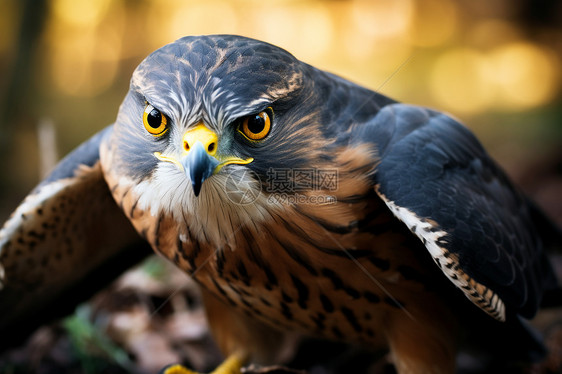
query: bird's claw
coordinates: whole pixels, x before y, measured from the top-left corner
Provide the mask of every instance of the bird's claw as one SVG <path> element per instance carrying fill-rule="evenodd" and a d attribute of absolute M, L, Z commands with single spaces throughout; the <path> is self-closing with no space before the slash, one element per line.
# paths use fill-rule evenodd
<path fill-rule="evenodd" d="M 214 370 L 209 374 L 240 374 L 243 365 L 246 360 L 245 355 L 239 354 L 233 354 L 226 359 Z M 182 365 L 178 364 L 174 364 L 164 367 L 158 374 L 201 374 L 191 370 Z"/>
<path fill-rule="evenodd" d="M 189 369 L 182 365 L 178 364 L 173 364 L 165 367 L 159 371 L 159 374 L 200 374 L 196 372 Z"/>

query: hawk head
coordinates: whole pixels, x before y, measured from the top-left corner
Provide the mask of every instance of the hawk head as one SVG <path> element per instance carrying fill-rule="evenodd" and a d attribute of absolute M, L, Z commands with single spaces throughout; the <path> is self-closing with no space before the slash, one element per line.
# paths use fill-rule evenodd
<path fill-rule="evenodd" d="M 356 100 L 358 107 L 341 102 L 341 97 L 351 98 L 348 92 L 363 92 L 348 82 L 303 63 L 284 50 L 264 42 L 237 36 L 185 37 L 165 46 L 148 56 L 134 72 L 129 91 L 120 109 L 108 147 L 109 151 L 102 158 L 103 167 L 121 181 L 134 185 L 140 208 L 149 209 L 153 214 L 168 213 L 180 218 L 188 212 L 203 222 L 212 219 L 210 212 L 220 212 L 235 224 L 244 219 L 254 221 L 271 214 L 271 203 L 263 201 L 273 189 L 268 171 L 311 167 L 332 157 L 333 148 L 350 133 L 341 130 L 350 126 L 351 119 L 376 112 L 378 107 L 372 99 L 372 92 L 365 90 L 365 100 Z M 240 205 L 249 194 L 254 204 Z"/>

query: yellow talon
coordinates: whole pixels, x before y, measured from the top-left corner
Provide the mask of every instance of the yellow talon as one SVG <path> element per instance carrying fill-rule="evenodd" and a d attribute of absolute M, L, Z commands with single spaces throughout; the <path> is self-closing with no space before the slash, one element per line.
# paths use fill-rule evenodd
<path fill-rule="evenodd" d="M 211 374 L 240 374 L 242 366 L 243 366 L 246 360 L 245 355 L 236 354 L 232 354 L 219 365 Z"/>
<path fill-rule="evenodd" d="M 246 355 L 240 354 L 232 354 L 226 359 L 214 370 L 209 374 L 240 374 L 241 369 L 246 361 Z M 160 374 L 199 374 L 179 364 L 175 364 L 166 367 L 160 371 Z"/>
<path fill-rule="evenodd" d="M 160 374 L 197 374 L 197 373 L 189 369 L 188 369 L 182 365 L 178 364 L 174 364 L 163 368 L 160 372 Z"/>

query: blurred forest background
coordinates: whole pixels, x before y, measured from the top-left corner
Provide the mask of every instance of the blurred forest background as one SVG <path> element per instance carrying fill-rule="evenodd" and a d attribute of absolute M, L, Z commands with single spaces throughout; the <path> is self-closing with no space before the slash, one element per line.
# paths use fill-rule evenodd
<path fill-rule="evenodd" d="M 525 189 L 558 223 L 562 224 L 562 25 L 562 1 L 552 0 L 269 0 L 0 0 L 0 221 L 4 220 L 22 199 L 59 159 L 96 132 L 114 121 L 134 68 L 153 50 L 182 36 L 215 33 L 239 34 L 267 41 L 287 49 L 299 59 L 342 76 L 404 102 L 433 107 L 451 113 L 470 127 L 513 179 Z"/>

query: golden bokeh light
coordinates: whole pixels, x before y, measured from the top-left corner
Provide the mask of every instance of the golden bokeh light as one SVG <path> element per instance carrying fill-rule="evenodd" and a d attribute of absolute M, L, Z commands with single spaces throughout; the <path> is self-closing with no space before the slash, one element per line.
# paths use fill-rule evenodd
<path fill-rule="evenodd" d="M 353 21 L 355 25 L 363 34 L 372 36 L 378 38 L 393 37 L 399 35 L 403 35 L 409 27 L 413 16 L 413 0 L 379 0 L 375 1 L 365 0 L 356 0 L 351 3 L 351 12 Z"/>
<path fill-rule="evenodd" d="M 425 0 L 416 2 L 414 7 L 415 15 L 408 31 L 408 35 L 412 44 L 422 47 L 431 47 L 443 44 L 451 39 L 457 30 L 458 24 L 458 13 L 454 3 L 450 0 Z"/>
<path fill-rule="evenodd" d="M 255 6 L 244 16 L 249 16 L 251 24 L 245 24 L 245 30 L 251 36 L 260 39 L 266 40 L 271 43 L 286 48 L 292 45 L 299 36 L 298 12 L 295 12 L 284 4 L 279 3 L 275 3 L 267 6 Z"/>
<path fill-rule="evenodd" d="M 52 5 L 52 9 L 55 17 L 60 21 L 74 26 L 91 27 L 99 24 L 107 12 L 111 4 L 111 0 L 53 0 Z"/>
<path fill-rule="evenodd" d="M 526 41 L 512 21 L 495 15 L 489 18 L 472 19 L 463 6 L 453 0 L 391 0 L 301 1 L 281 0 L 265 2 L 256 0 L 149 0 L 134 4 L 121 0 L 51 0 L 52 11 L 45 38 L 51 79 L 56 89 L 67 95 L 87 97 L 103 93 L 115 83 L 120 68 L 124 62 L 138 62 L 151 51 L 186 35 L 226 33 L 244 35 L 270 42 L 288 50 L 303 61 L 338 74 L 373 89 L 379 89 L 401 100 L 420 100 L 425 104 L 469 115 L 492 109 L 512 110 L 537 107 L 553 99 L 560 89 L 560 58 L 544 47 Z M 13 32 L 0 35 L 0 51 L 13 38 Z"/>
<path fill-rule="evenodd" d="M 58 17 L 66 17 L 72 14 L 69 10 L 56 12 L 54 19 L 50 24 L 46 36 L 46 41 L 51 51 L 47 65 L 50 67 L 50 77 L 55 88 L 66 95 L 88 97 L 101 93 L 114 82 L 118 69 L 118 65 L 121 58 L 122 35 L 124 24 L 115 22 L 108 22 L 101 27 L 96 27 L 102 22 L 103 18 L 84 17 L 90 21 L 87 28 L 84 23 L 72 21 L 70 25 L 65 25 L 66 19 L 62 20 Z M 112 15 L 119 17 L 123 17 L 124 9 L 115 2 L 111 8 Z M 104 1 L 97 4 L 104 9 L 94 12 L 99 15 L 109 10 Z M 76 5 L 68 6 L 77 11 Z M 57 4 L 67 4 L 61 2 Z"/>
<path fill-rule="evenodd" d="M 489 106 L 494 96 L 494 93 L 488 79 L 490 69 L 489 62 L 483 54 L 474 49 L 458 47 L 450 50 L 438 57 L 432 69 L 429 83 L 431 92 L 436 100 L 450 110 L 454 112 L 465 113 L 472 113 L 484 110 Z"/>
<path fill-rule="evenodd" d="M 342 61 L 339 65 L 333 67 L 334 71 L 343 76 L 357 83 L 375 90 L 380 90 L 384 93 L 395 96 L 402 94 L 407 87 L 396 85 L 394 79 L 396 75 L 400 76 L 403 68 L 409 66 L 409 62 L 414 55 L 411 44 L 407 43 L 403 40 L 388 40 L 376 41 L 366 44 L 365 40 L 355 37 L 353 33 L 348 33 L 344 48 L 346 59 Z"/>
<path fill-rule="evenodd" d="M 466 35 L 468 43 L 481 49 L 490 49 L 506 43 L 519 40 L 523 37 L 520 31 L 510 22 L 505 20 L 494 18 L 477 21 L 475 24 L 471 26 L 469 31 Z"/>
<path fill-rule="evenodd" d="M 387 84 L 389 80 L 414 53 L 412 44 L 408 38 L 406 31 L 411 25 L 413 14 L 413 2 L 409 1 L 385 2 L 387 1 L 376 2 L 355 0 L 351 4 L 340 35 L 341 51 L 335 53 L 340 64 L 336 66 L 336 72 L 360 84 L 376 90 L 383 88 L 383 93 L 389 88 Z M 395 90 L 389 90 L 396 93 L 400 91 L 400 87 L 394 86 Z"/>
<path fill-rule="evenodd" d="M 385 70 L 389 67 L 394 67 L 410 55 L 412 50 L 409 41 L 403 34 L 399 34 L 392 36 L 382 37 L 372 34 L 366 34 L 362 33 L 361 26 L 349 19 L 350 26 L 342 31 L 342 47 L 349 59 L 369 60 L 375 62 L 370 68 Z"/>
<path fill-rule="evenodd" d="M 475 49 L 465 48 L 456 48 L 443 54 L 437 60 L 433 67 L 430 82 L 431 91 L 437 101 L 453 111 L 464 113 L 477 113 L 488 109 L 518 111 L 525 110 L 542 105 L 554 99 L 559 89 L 561 76 L 560 71 L 561 65 L 556 55 L 548 50 L 524 41 L 519 41 L 503 44 L 486 52 Z"/>
<path fill-rule="evenodd" d="M 218 0 L 200 1 L 166 0 L 151 2 L 145 20 L 151 43 L 154 49 L 171 42 L 183 36 L 190 35 L 229 33 L 233 30 L 238 29 L 238 15 L 231 2 Z"/>
<path fill-rule="evenodd" d="M 57 52 L 51 56 L 52 72 L 52 78 L 56 88 L 67 95 L 80 96 L 88 97 L 98 94 L 109 87 L 113 82 L 117 73 L 118 51 L 118 40 L 106 38 L 102 39 L 93 35 L 89 37 L 83 37 L 73 40 L 67 39 L 68 43 L 65 47 L 57 48 Z"/>
<path fill-rule="evenodd" d="M 516 42 L 501 46 L 491 52 L 490 58 L 493 69 L 493 73 L 489 78 L 495 83 L 498 97 L 497 105 L 510 110 L 525 110 L 542 104 L 551 100 L 556 93 L 560 79 L 560 64 L 555 55 L 546 49 L 524 42 Z"/>
<path fill-rule="evenodd" d="M 248 29 L 246 35 L 271 42 L 289 50 L 301 59 L 310 61 L 319 58 L 330 49 L 334 34 L 332 15 L 327 7 L 321 1 L 306 5 L 300 5 L 296 4 L 292 7 L 282 4 L 264 6 L 255 10 L 250 23 L 254 26 L 252 30 Z"/>

